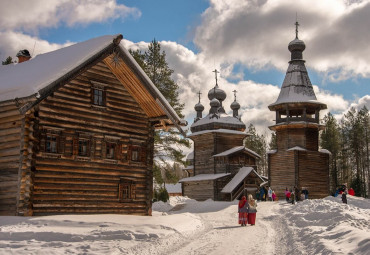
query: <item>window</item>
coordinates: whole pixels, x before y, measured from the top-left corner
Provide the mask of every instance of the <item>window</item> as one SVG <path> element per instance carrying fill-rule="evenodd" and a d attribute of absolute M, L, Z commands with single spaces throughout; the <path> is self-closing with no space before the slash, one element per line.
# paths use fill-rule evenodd
<path fill-rule="evenodd" d="M 93 104 L 96 105 L 100 106 L 104 106 L 104 89 L 99 88 L 95 87 L 93 89 Z"/>
<path fill-rule="evenodd" d="M 138 161 L 139 157 L 139 153 L 137 148 L 134 148 L 132 151 L 132 156 L 131 157 L 132 161 Z"/>
<path fill-rule="evenodd" d="M 115 153 L 116 145 L 115 143 L 107 142 L 106 145 L 106 158 L 109 159 L 115 159 Z"/>
<path fill-rule="evenodd" d="M 131 180 L 123 179 L 121 177 L 119 187 L 119 198 L 120 202 L 126 201 L 128 200 L 132 200 L 136 198 L 136 187 L 135 183 Z"/>
<path fill-rule="evenodd" d="M 89 140 L 85 139 L 79 139 L 78 144 L 78 156 L 88 156 L 89 152 Z"/>
<path fill-rule="evenodd" d="M 45 151 L 49 153 L 57 153 L 58 143 L 58 136 L 55 134 L 47 134 L 46 137 L 46 146 Z"/>

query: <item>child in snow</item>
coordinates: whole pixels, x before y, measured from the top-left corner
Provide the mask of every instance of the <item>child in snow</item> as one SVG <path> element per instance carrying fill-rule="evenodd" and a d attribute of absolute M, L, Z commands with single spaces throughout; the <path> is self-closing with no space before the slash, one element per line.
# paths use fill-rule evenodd
<path fill-rule="evenodd" d="M 292 189 L 290 192 L 290 197 L 292 205 L 293 204 L 295 204 L 295 193 Z"/>
<path fill-rule="evenodd" d="M 276 201 L 276 195 L 274 191 L 272 193 L 272 201 Z"/>
<path fill-rule="evenodd" d="M 246 225 L 248 221 L 248 202 L 246 198 L 246 196 L 243 196 L 241 200 L 239 202 L 238 206 L 239 220 L 239 224 L 241 224 L 241 226 L 246 226 Z"/>
<path fill-rule="evenodd" d="M 257 210 L 256 211 L 257 204 L 256 200 L 254 200 L 252 195 L 250 194 L 248 197 L 248 223 L 252 225 L 255 225 L 256 214 Z"/>
<path fill-rule="evenodd" d="M 268 190 L 268 195 L 269 201 L 274 201 L 272 199 L 272 195 L 273 191 L 270 186 Z"/>

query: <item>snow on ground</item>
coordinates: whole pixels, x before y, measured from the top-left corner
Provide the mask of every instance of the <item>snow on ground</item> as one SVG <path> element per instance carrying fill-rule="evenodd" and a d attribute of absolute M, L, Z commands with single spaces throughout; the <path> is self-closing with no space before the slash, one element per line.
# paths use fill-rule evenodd
<path fill-rule="evenodd" d="M 277 254 L 370 254 L 370 200 L 348 196 L 348 205 L 341 203 L 340 198 L 328 197 L 324 199 L 307 200 L 294 205 L 282 201 L 276 202 L 259 202 L 256 225 L 243 227 L 237 225 L 237 201 L 229 202 L 215 202 L 211 200 L 200 202 L 184 197 L 171 197 L 168 203 L 158 202 L 153 204 L 153 217 L 120 215 L 66 215 L 35 217 L 24 217 L 4 216 L 0 217 L 0 254 L 137 254 L 144 255 L 167 254 Z"/>

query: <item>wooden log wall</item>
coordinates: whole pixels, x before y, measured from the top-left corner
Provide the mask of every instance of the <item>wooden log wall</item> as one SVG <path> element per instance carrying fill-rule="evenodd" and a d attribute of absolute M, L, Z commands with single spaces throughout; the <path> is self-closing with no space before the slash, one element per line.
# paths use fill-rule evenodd
<path fill-rule="evenodd" d="M 274 154 L 269 154 L 269 183 L 272 188 L 280 199 L 285 197 L 284 192 L 287 186 L 289 190 L 295 186 L 295 172 L 294 155 L 294 151 L 279 151 Z"/>
<path fill-rule="evenodd" d="M 215 158 L 211 157 L 214 155 L 225 151 L 234 147 L 243 145 L 244 135 L 227 134 L 219 133 L 207 133 L 202 135 L 193 136 L 192 139 L 194 142 L 194 158 L 195 174 L 204 174 L 225 173 L 227 168 L 215 163 Z"/>
<path fill-rule="evenodd" d="M 305 187 L 309 192 L 309 198 L 321 198 L 325 197 L 329 195 L 329 155 L 327 154 L 313 151 L 305 152 L 298 152 L 299 163 L 298 161 L 299 169 L 299 188 Z"/>
<path fill-rule="evenodd" d="M 10 102 L 0 104 L 0 215 L 16 215 L 16 210 L 18 186 L 18 175 L 20 160 L 21 142 L 21 135 L 23 116 L 21 115 L 15 102 Z"/>
<path fill-rule="evenodd" d="M 194 142 L 194 173 L 195 175 L 202 174 L 214 174 L 214 158 L 211 156 L 214 155 L 214 137 L 212 133 L 207 133 L 205 134 L 198 135 L 194 137 L 192 137 L 192 138 Z"/>
<path fill-rule="evenodd" d="M 209 199 L 209 198 L 214 199 L 214 194 L 215 190 L 214 185 L 214 181 L 212 180 L 206 180 L 208 181 L 189 182 L 185 182 L 182 186 L 184 195 L 189 197 L 198 201 L 203 201 Z"/>
<path fill-rule="evenodd" d="M 285 128 L 287 129 L 282 129 L 277 131 L 277 144 L 278 150 L 286 150 L 293 147 L 298 146 L 304 148 L 308 150 L 318 150 L 318 129 L 312 128 Z"/>
<path fill-rule="evenodd" d="M 37 115 L 38 144 L 40 149 L 33 150 L 36 158 L 33 181 L 33 196 L 32 201 L 33 215 L 64 214 L 115 213 L 145 215 L 151 215 L 153 146 L 153 137 L 154 131 L 142 109 L 104 63 L 100 62 L 57 90 L 50 96 L 40 103 Z M 105 84 L 104 91 L 106 98 L 104 107 L 92 105 L 92 81 Z M 119 200 L 120 180 L 129 180 L 135 184 L 135 198 L 124 201 Z M 51 131 L 58 135 L 58 144 L 57 153 L 45 153 L 45 132 Z M 77 156 L 79 138 L 88 139 L 88 156 Z M 107 143 L 115 143 L 115 159 L 106 159 Z M 130 160 L 131 150 L 137 146 L 141 158 L 137 161 Z"/>

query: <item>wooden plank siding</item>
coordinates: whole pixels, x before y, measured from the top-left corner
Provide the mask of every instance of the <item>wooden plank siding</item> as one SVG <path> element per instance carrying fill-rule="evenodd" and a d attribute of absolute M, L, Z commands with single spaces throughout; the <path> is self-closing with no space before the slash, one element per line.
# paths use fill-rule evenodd
<path fill-rule="evenodd" d="M 19 215 L 29 215 L 110 213 L 145 215 L 151 214 L 153 146 L 154 132 L 146 113 L 126 88 L 126 85 L 121 83 L 112 72 L 105 61 L 101 61 L 56 90 L 35 108 L 36 116 L 31 118 L 35 113 L 29 112 L 27 117 L 32 124 L 32 132 L 37 139 L 37 146 L 31 145 L 34 162 L 24 166 L 22 174 L 30 176 L 24 183 L 31 183 L 25 189 L 21 190 L 19 209 Z M 120 203 L 119 185 L 121 178 L 134 181 L 136 197 Z M 98 106 L 92 105 L 92 82 L 104 83 L 105 106 Z M 55 131 L 58 135 L 58 153 L 45 153 L 45 130 Z M 88 155 L 82 156 L 76 155 L 78 150 L 78 139 L 88 139 Z M 111 142 L 115 144 L 115 159 L 106 159 L 106 146 Z M 131 160 L 131 149 L 137 146 L 141 157 L 138 161 Z M 125 69 L 126 75 L 132 75 L 130 69 Z M 23 140 L 26 145 L 29 141 L 24 135 Z"/>
<path fill-rule="evenodd" d="M 318 135 L 319 131 L 318 128 L 288 128 L 282 129 L 277 130 L 277 142 L 278 150 L 286 150 L 291 148 L 297 146 L 304 148 L 308 150 L 318 150 Z"/>
<path fill-rule="evenodd" d="M 0 105 L 0 215 L 16 215 L 17 196 L 18 186 L 18 176 L 20 159 L 21 141 L 21 133 L 23 117 L 20 113 L 16 104 L 14 103 L 9 103 Z"/>
<path fill-rule="evenodd" d="M 215 184 L 213 180 L 208 180 L 206 181 L 202 181 L 186 182 L 182 184 L 183 192 L 187 197 L 193 198 L 199 201 L 203 201 L 209 199 L 209 198 L 214 199 L 215 191 Z"/>

